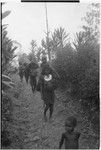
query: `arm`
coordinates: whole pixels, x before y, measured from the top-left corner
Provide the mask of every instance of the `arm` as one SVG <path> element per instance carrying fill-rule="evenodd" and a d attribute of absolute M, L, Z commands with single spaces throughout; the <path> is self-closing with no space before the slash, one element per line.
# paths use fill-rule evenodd
<path fill-rule="evenodd" d="M 78 140 L 80 136 L 80 133 L 78 133 Z"/>
<path fill-rule="evenodd" d="M 51 66 L 52 71 L 55 73 L 58 78 L 60 78 L 60 77 L 56 70 Z"/>
<path fill-rule="evenodd" d="M 41 88 L 43 84 L 43 76 L 41 74 L 40 77 L 39 77 L 36 89 L 37 91 L 41 92 Z"/>
<path fill-rule="evenodd" d="M 62 146 L 65 138 L 64 134 L 63 133 L 59 144 L 59 148 L 60 150 Z"/>

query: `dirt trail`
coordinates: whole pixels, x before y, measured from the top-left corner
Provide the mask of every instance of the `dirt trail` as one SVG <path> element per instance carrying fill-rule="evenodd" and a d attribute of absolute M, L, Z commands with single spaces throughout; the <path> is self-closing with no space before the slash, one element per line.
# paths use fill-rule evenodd
<path fill-rule="evenodd" d="M 73 115 L 74 114 L 78 119 L 78 125 L 77 130 L 81 132 L 82 132 L 80 139 L 80 149 L 84 149 L 88 148 L 92 149 L 97 148 L 97 139 L 93 132 L 92 131 L 90 125 L 87 120 L 85 114 L 82 112 L 80 107 L 78 103 L 74 101 L 68 93 L 67 97 L 66 94 L 58 91 L 56 91 L 56 97 L 54 109 L 53 118 L 51 122 L 47 121 L 49 122 L 44 123 L 43 116 L 43 103 L 41 99 L 40 94 L 39 92 L 35 92 L 35 94 L 32 93 L 29 83 L 28 86 L 25 81 L 25 80 L 21 83 L 19 79 L 19 77 L 14 75 L 13 79 L 17 86 L 16 85 L 16 90 L 18 90 L 19 94 L 18 100 L 14 100 L 14 114 L 13 112 L 14 119 L 12 129 L 14 129 L 17 133 L 18 134 L 20 139 L 20 143 L 12 145 L 12 148 L 35 149 L 58 149 L 60 137 L 61 137 L 61 134 L 64 130 L 64 124 L 65 118 L 71 114 Z M 69 100 L 67 104 L 65 104 L 65 99 Z"/>

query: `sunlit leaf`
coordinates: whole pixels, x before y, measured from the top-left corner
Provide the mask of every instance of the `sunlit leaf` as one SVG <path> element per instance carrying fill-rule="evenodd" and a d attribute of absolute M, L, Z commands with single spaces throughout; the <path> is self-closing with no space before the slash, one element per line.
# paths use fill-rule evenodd
<path fill-rule="evenodd" d="M 12 11 L 5 11 L 2 15 L 2 19 L 3 19 L 8 16 L 11 12 Z"/>

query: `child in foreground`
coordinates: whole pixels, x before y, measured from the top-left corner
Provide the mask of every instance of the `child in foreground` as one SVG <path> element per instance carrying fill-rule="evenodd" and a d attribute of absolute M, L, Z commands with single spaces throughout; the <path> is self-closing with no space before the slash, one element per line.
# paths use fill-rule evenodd
<path fill-rule="evenodd" d="M 62 146 L 65 141 L 65 149 L 79 149 L 79 141 L 80 133 L 75 131 L 74 130 L 77 125 L 77 121 L 75 117 L 71 116 L 70 118 L 69 116 L 65 123 L 65 133 L 62 134 L 61 140 L 59 144 L 59 148 L 60 150 Z"/>

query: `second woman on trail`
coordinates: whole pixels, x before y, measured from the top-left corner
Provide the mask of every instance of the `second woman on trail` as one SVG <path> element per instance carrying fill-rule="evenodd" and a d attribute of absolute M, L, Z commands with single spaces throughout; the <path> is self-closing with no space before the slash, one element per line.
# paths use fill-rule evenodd
<path fill-rule="evenodd" d="M 44 118 L 46 122 L 47 120 L 46 113 L 49 109 L 50 113 L 49 119 L 51 119 L 53 113 L 53 109 L 54 105 L 55 95 L 54 91 L 57 87 L 57 78 L 56 74 L 48 64 L 46 63 L 45 65 L 41 66 L 42 68 L 42 70 L 40 78 L 38 83 L 37 90 L 41 92 L 41 97 L 44 102 L 45 106 L 44 111 Z"/>
<path fill-rule="evenodd" d="M 33 94 L 35 92 L 37 81 L 36 76 L 37 78 L 37 69 L 39 68 L 38 64 L 37 64 L 32 61 L 30 64 L 28 64 L 24 72 L 25 78 L 28 85 L 28 81 L 30 78 L 30 83 L 32 90 Z"/>

